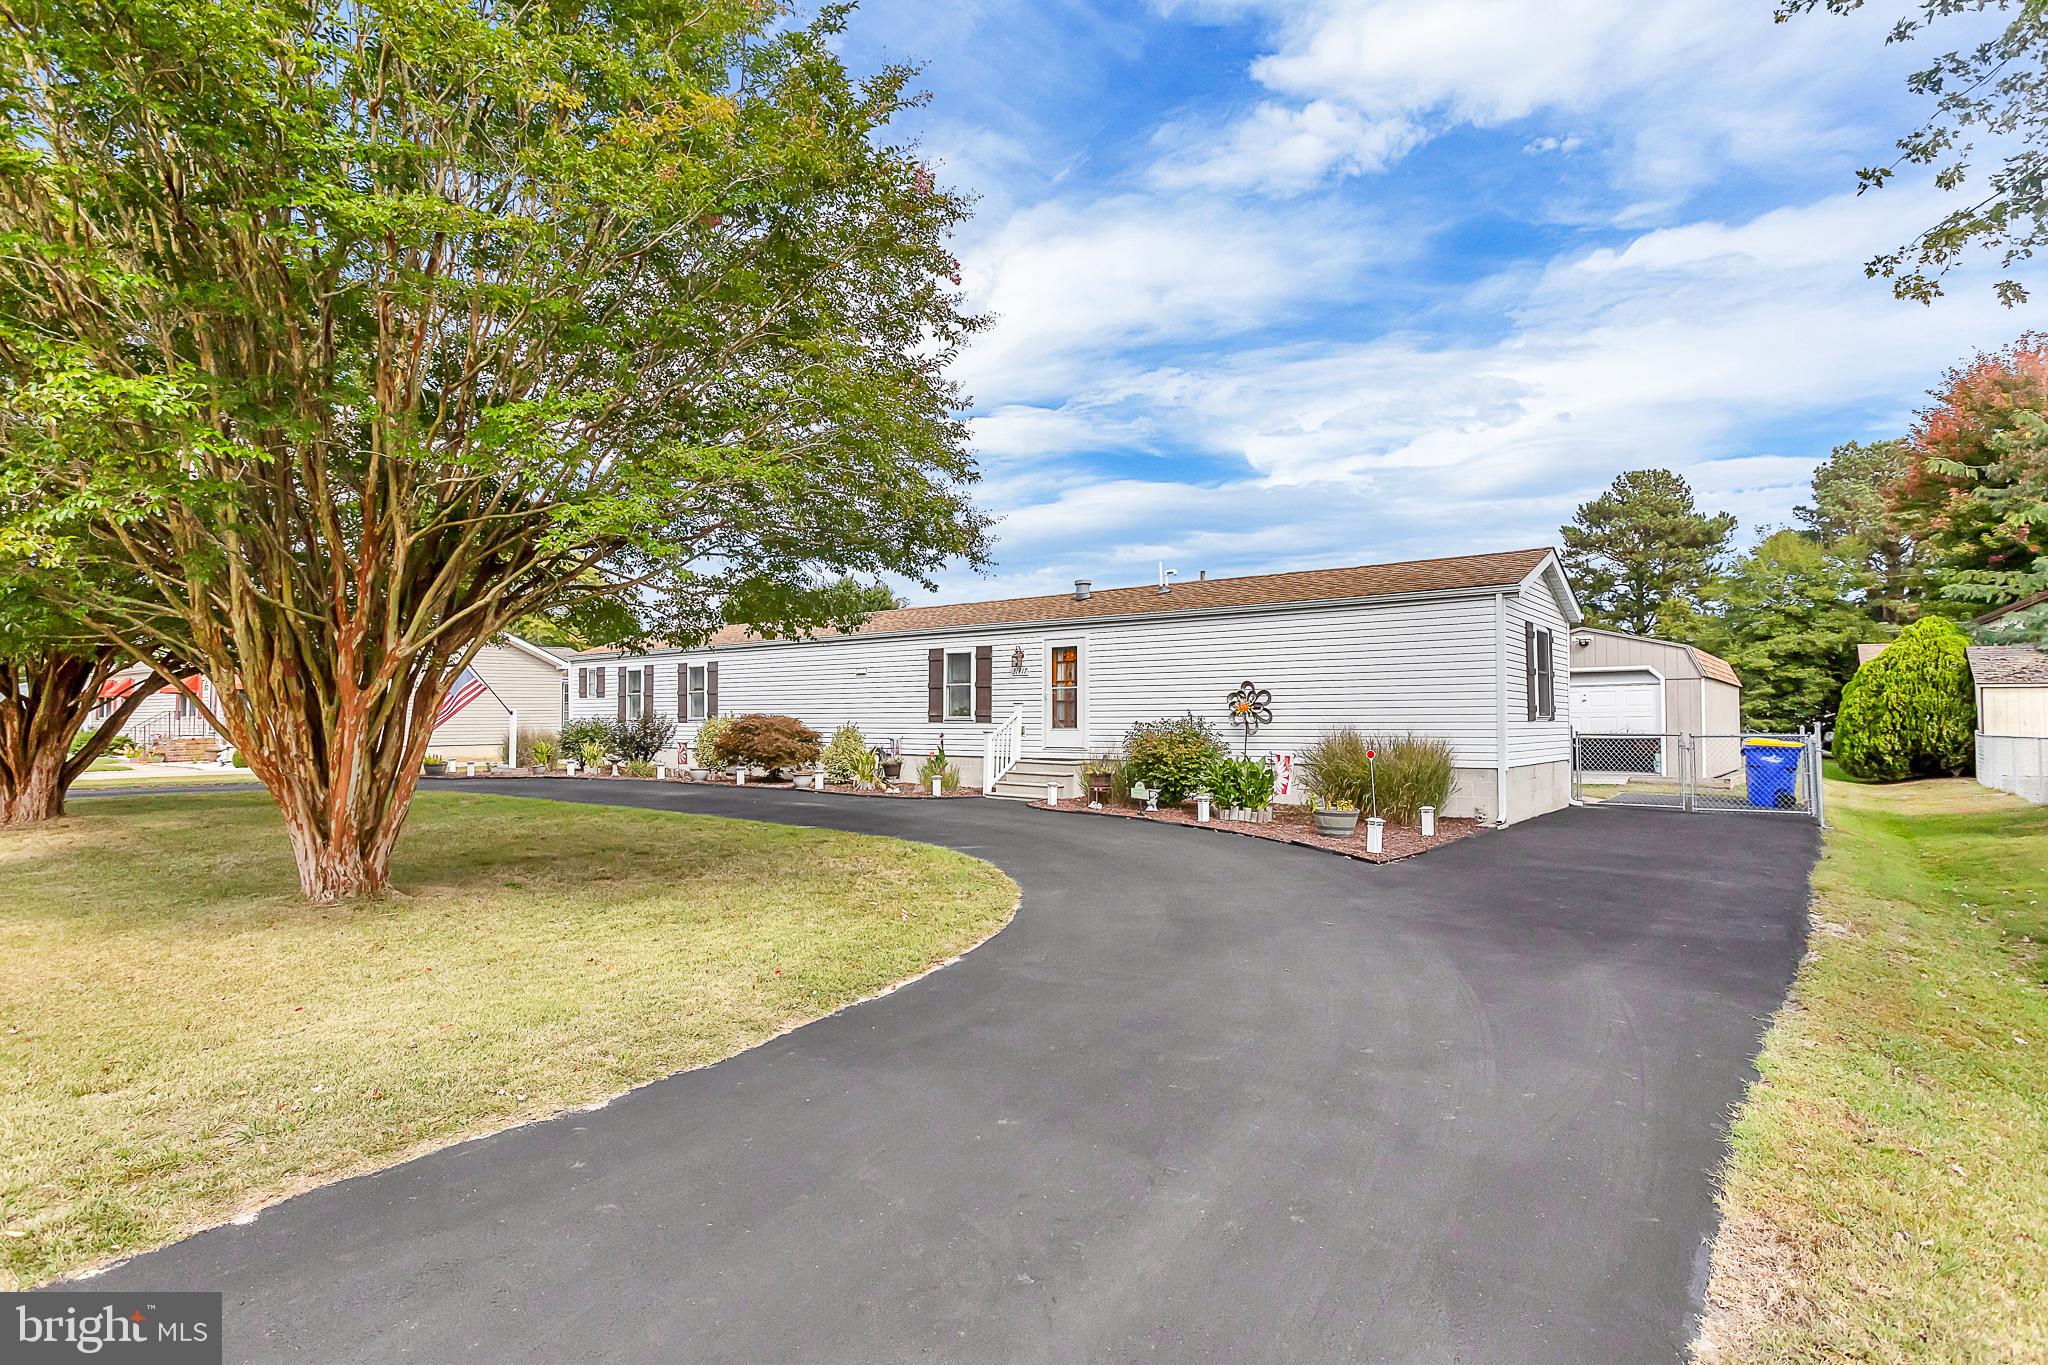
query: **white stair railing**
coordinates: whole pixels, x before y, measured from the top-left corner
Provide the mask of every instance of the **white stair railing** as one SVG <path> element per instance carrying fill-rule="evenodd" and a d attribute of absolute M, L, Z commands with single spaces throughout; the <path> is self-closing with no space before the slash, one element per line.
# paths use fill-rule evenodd
<path fill-rule="evenodd" d="M 992 795 L 996 786 L 1021 758 L 1025 708 L 1020 705 L 1014 708 L 1007 719 L 988 733 L 985 740 L 982 770 L 982 789 L 984 795 Z"/>

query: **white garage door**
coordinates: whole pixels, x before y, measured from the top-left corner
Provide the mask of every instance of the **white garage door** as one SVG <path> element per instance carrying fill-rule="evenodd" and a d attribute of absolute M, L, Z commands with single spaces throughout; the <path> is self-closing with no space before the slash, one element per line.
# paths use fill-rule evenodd
<path fill-rule="evenodd" d="M 1663 684 L 1652 674 L 1636 671 L 1608 673 L 1573 673 L 1571 724 L 1581 734 L 1661 733 L 1663 729 Z"/>

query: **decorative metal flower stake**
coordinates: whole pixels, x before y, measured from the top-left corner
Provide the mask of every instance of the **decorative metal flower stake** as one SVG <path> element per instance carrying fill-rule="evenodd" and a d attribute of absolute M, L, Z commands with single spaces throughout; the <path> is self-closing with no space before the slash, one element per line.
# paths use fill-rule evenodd
<path fill-rule="evenodd" d="M 1244 756 L 1248 758 L 1250 741 L 1258 728 L 1272 721 L 1270 690 L 1256 687 L 1252 681 L 1247 680 L 1226 698 L 1233 722 L 1243 733 Z"/>

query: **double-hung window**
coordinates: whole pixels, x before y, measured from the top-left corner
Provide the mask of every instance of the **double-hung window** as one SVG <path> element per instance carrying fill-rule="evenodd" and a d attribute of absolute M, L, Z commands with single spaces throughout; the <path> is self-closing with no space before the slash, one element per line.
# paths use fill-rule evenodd
<path fill-rule="evenodd" d="M 1554 680 L 1553 635 L 1548 629 L 1538 629 L 1535 634 L 1535 662 L 1537 673 L 1537 706 L 1539 719 L 1547 721 L 1554 720 L 1556 715 Z"/>
<path fill-rule="evenodd" d="M 945 657 L 945 673 L 944 716 L 948 719 L 972 720 L 974 716 L 974 656 L 971 650 L 948 651 Z"/>
<path fill-rule="evenodd" d="M 686 685 L 686 720 L 700 721 L 708 717 L 707 667 L 703 664 L 691 664 L 687 666 Z"/>
<path fill-rule="evenodd" d="M 625 696 L 625 714 L 627 721 L 639 721 L 644 714 L 645 700 L 644 692 L 645 680 L 645 670 L 638 668 L 631 668 L 624 671 Z"/>

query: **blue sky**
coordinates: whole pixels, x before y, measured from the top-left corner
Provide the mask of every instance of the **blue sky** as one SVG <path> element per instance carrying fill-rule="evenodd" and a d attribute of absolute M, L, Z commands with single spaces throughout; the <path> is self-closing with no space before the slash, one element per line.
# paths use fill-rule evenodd
<path fill-rule="evenodd" d="M 1691 479 L 1708 509 L 1736 512 L 1748 533 L 1790 520 L 1813 465 L 1836 441 L 1896 434 L 1945 367 L 2035 324 L 1991 300 L 1983 272 L 1963 275 L 1934 309 L 1898 302 L 1861 264 L 1934 220 L 1946 205 L 1923 181 L 1856 198 L 1853 170 L 1886 155 L 1917 110 L 1901 79 L 1926 52 L 1883 45 L 1893 6 L 1775 26 L 1770 0 L 1139 0 L 865 0 L 843 46 L 855 70 L 914 60 L 934 98 L 906 124 L 946 183 L 981 200 L 957 247 L 970 301 L 998 318 L 959 364 L 984 477 L 977 500 L 999 518 L 994 573 L 947 572 L 933 601 L 1150 581 L 1161 558 L 1187 578 L 1550 544 L 1574 507 L 1626 468 L 1665 464 Z"/>

